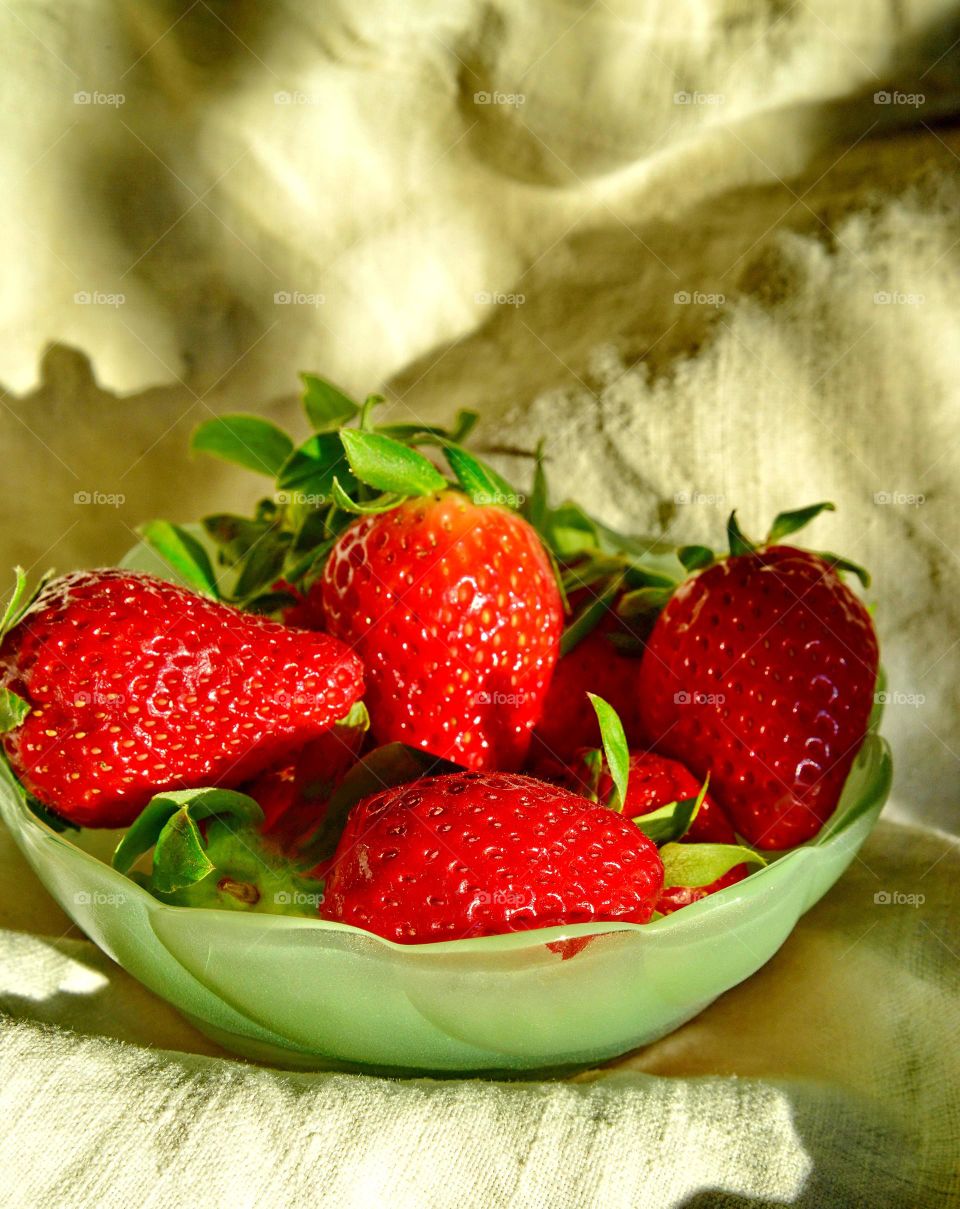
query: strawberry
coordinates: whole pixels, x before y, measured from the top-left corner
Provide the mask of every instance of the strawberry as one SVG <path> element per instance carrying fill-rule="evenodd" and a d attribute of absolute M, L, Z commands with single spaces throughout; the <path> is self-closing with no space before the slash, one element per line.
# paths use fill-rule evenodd
<path fill-rule="evenodd" d="M 579 749 L 598 746 L 600 734 L 596 716 L 587 694 L 592 691 L 610 702 L 620 717 L 629 742 L 639 742 L 642 734 L 637 701 L 637 684 L 640 668 L 639 651 L 627 653 L 618 649 L 613 640 L 619 634 L 632 639 L 628 626 L 609 609 L 596 628 L 559 659 L 545 699 L 542 716 L 535 729 L 530 754 L 532 769 L 543 774 L 555 773 L 574 759 Z M 584 604 L 587 593 L 577 592 L 570 596 L 570 608 L 574 613 Z"/>
<path fill-rule="evenodd" d="M 41 802 L 77 825 L 104 827 L 127 825 L 158 789 L 238 784 L 323 732 L 348 711 L 362 693 L 361 661 L 334 638 L 297 630 L 239 611 L 148 575 L 109 569 L 69 574 L 47 585 L 0 645 L 0 688 L 30 709 L 2 740 L 11 763 L 26 788 Z"/>
<path fill-rule="evenodd" d="M 867 729 L 878 671 L 878 645 L 871 619 L 864 605 L 840 579 L 835 568 L 856 569 L 835 558 L 775 543 L 775 538 L 791 532 L 828 504 L 778 516 L 766 546 L 758 548 L 748 543 L 730 517 L 731 556 L 701 570 L 677 589 L 654 625 L 644 656 L 639 685 L 640 708 L 648 739 L 666 753 L 683 761 L 697 776 L 711 775 L 710 791 L 731 816 L 737 830 L 758 848 L 784 849 L 811 839 L 834 809 L 854 757 Z"/>
<path fill-rule="evenodd" d="M 462 772 L 427 779 L 381 792 L 360 802 L 351 813 L 331 866 L 321 910 L 322 918 L 350 923 L 399 943 L 420 943 L 595 921 L 648 922 L 662 886 L 663 868 L 655 845 L 626 818 L 563 789 L 518 774 Z"/>
<path fill-rule="evenodd" d="M 629 758 L 629 778 L 622 813 L 629 818 L 643 816 L 671 803 L 697 797 L 701 787 L 699 782 L 682 763 L 652 752 L 631 751 Z M 725 813 L 712 796 L 707 792 L 697 814 L 683 838 L 685 842 L 733 844 L 736 840 L 734 829 Z M 597 798 L 606 803 L 614 787 L 613 780 L 604 760 L 597 786 Z M 586 782 L 586 769 L 580 768 L 578 777 Z"/>
<path fill-rule="evenodd" d="M 329 631 L 355 648 L 368 670 L 368 702 L 373 733 L 380 744 L 398 740 L 474 769 L 515 769 L 522 763 L 556 662 L 563 617 L 561 600 L 548 556 L 533 528 L 522 517 L 500 506 L 474 503 L 461 492 L 443 490 L 353 522 L 334 543 L 322 575 L 322 607 Z"/>
<path fill-rule="evenodd" d="M 277 842 L 283 849 L 293 850 L 315 830 L 323 820 L 329 798 L 343 777 L 357 761 L 365 737 L 366 725 L 350 725 L 350 719 L 334 726 L 242 787 L 244 792 L 256 801 L 264 813 L 259 833 Z"/>
<path fill-rule="evenodd" d="M 744 863 L 734 867 L 710 884 L 699 886 L 678 886 L 664 887 L 657 899 L 656 910 L 660 915 L 667 915 L 690 904 L 739 882 L 748 875 L 749 869 Z"/>

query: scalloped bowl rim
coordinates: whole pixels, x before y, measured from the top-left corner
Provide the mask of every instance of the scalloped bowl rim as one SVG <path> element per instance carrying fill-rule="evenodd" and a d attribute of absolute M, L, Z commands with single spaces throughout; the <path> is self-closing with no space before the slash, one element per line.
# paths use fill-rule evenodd
<path fill-rule="evenodd" d="M 5 763 L 0 761 L 0 774 L 16 794 L 19 809 L 29 825 L 55 843 L 104 869 L 123 886 L 124 892 L 144 901 L 148 908 L 178 914 L 195 922 L 205 917 L 229 916 L 236 921 L 234 926 L 256 931 L 312 930 L 319 936 L 338 933 L 356 935 L 375 941 L 388 950 L 408 956 L 471 952 L 486 954 L 522 951 L 557 941 L 620 932 L 653 933 L 694 931 L 702 915 L 743 898 L 744 889 L 788 865 L 816 859 L 813 854 L 824 853 L 841 843 L 855 823 L 872 815 L 866 835 L 872 828 L 888 795 L 892 778 L 892 762 L 889 746 L 884 738 L 871 729 L 856 756 L 850 774 L 866 755 L 876 763 L 875 771 L 864 787 L 864 797 L 845 807 L 840 807 L 822 826 L 823 839 L 780 853 L 770 853 L 770 862 L 734 884 L 677 911 L 644 924 L 627 921 L 593 921 L 477 937 L 412 944 L 399 943 L 353 925 L 306 915 L 298 916 L 165 904 L 124 874 L 58 832 L 31 811 L 25 799 L 23 789 Z"/>

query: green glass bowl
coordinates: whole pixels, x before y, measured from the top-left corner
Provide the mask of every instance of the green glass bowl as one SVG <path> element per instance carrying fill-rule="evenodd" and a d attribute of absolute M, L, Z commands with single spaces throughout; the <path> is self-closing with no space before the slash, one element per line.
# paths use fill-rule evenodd
<path fill-rule="evenodd" d="M 799 919 L 840 877 L 869 833 L 889 791 L 892 765 L 886 741 L 871 732 L 857 757 L 838 808 L 815 844 L 788 852 L 734 886 L 647 925 L 623 923 L 588 924 L 406 947 L 343 924 L 314 919 L 166 906 L 107 864 L 117 832 L 56 833 L 32 813 L 10 771 L 0 763 L 0 814 L 29 863 L 68 916 L 115 961 L 223 1046 L 248 1057 L 288 1067 L 365 1069 L 394 1073 L 512 1073 L 556 1071 L 600 1062 L 663 1037 L 761 967 L 782 945 Z M 547 944 L 571 937 L 595 937 L 571 958 Z"/>

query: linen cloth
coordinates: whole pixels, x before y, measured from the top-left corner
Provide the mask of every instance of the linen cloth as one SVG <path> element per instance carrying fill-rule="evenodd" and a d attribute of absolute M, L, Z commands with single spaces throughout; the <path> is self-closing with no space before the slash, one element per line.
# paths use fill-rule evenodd
<path fill-rule="evenodd" d="M 312 368 L 359 392 L 383 388 L 397 413 L 444 420 L 460 405 L 482 410 L 478 439 L 522 483 L 540 433 L 557 493 L 574 493 L 609 521 L 677 540 L 719 542 L 730 507 L 756 533 L 778 509 L 830 497 L 840 511 L 818 521 L 809 538 L 869 565 L 891 691 L 883 729 L 894 745 L 897 775 L 889 812 L 848 874 L 762 971 L 669 1039 L 572 1082 L 388 1081 L 365 1076 L 289 1074 L 234 1061 L 210 1045 L 72 930 L 4 837 L 0 857 L 0 1164 L 0 1204 L 305 1204 L 328 1196 L 348 1205 L 932 1205 L 960 1203 L 960 928 L 957 918 L 958 450 L 958 26 L 947 3 L 692 1 L 681 3 L 532 3 L 129 4 L 87 0 L 68 9 L 39 2 L 2 6 L 5 182 L 0 215 L 8 240 L 2 334 L 3 561 L 63 569 L 116 559 L 144 517 L 183 519 L 252 502 L 250 476 L 184 455 L 189 429 L 212 413 L 245 409 L 297 424 L 295 371 Z"/>

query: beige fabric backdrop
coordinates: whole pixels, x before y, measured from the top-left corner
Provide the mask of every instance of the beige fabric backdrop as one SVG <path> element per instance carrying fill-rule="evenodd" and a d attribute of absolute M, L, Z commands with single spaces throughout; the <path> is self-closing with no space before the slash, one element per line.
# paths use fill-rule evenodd
<path fill-rule="evenodd" d="M 956 904 L 958 701 L 958 203 L 958 23 L 947 2 L 687 0 L 677 3 L 274 3 L 10 3 L 0 8 L 5 160 L 0 222 L 7 237 L 0 358 L 4 506 L 0 561 L 64 568 L 113 560 L 145 516 L 180 518 L 254 498 L 245 476 L 185 457 L 189 429 L 211 413 L 241 407 L 296 424 L 295 371 L 310 367 L 358 391 L 384 387 L 400 409 L 431 419 L 477 404 L 488 447 L 529 447 L 546 432 L 553 478 L 614 521 L 678 539 L 719 539 L 731 506 L 757 531 L 778 508 L 830 497 L 839 505 L 810 535 L 870 566 L 892 692 L 885 725 L 898 762 L 892 817 L 941 831 L 883 827 L 853 871 L 764 972 L 677 1035 L 626 1064 L 626 1072 L 582 1087 L 389 1084 L 367 1079 L 289 1077 L 192 1057 L 210 1049 L 66 928 L 12 853 L 3 856 L 0 999 L 20 1021 L 0 1036 L 1 1095 L 30 1107 L 2 1132 L 22 1183 L 11 1204 L 184 1200 L 180 1178 L 215 1107 L 237 1144 L 220 1165 L 207 1153 L 198 1203 L 299 1203 L 318 1189 L 366 1205 L 391 1186 L 397 1203 L 700 1204 L 697 1189 L 726 1188 L 753 1203 L 938 1204 L 957 1194 L 957 1035 L 960 1020 Z M 63 1125 L 85 1117 L 86 1096 L 128 1157 L 107 1159 L 106 1133 Z M 921 908 L 876 907 L 877 888 L 925 895 Z M 150 1142 L 157 1120 L 178 1123 Z"/>

